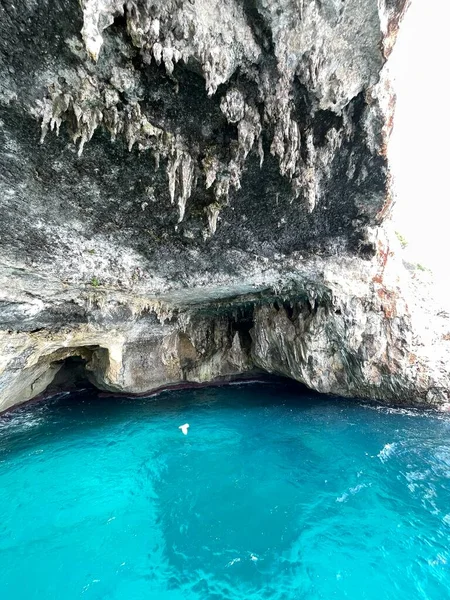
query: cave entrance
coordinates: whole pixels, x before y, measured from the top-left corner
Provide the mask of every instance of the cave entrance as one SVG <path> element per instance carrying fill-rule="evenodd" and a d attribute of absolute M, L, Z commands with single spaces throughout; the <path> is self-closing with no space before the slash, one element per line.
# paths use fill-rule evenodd
<path fill-rule="evenodd" d="M 109 354 L 107 349 L 97 345 L 89 346 L 66 348 L 56 351 L 52 355 L 45 357 L 48 362 L 48 369 L 56 371 L 56 373 L 50 382 L 42 392 L 46 395 L 54 395 L 63 392 L 71 392 L 82 389 L 98 389 L 98 384 L 96 380 L 95 373 L 97 369 L 103 370 L 109 361 Z"/>
<path fill-rule="evenodd" d="M 94 389 L 94 385 L 89 376 L 89 372 L 86 367 L 88 361 L 81 356 L 71 356 L 62 361 L 61 367 L 56 374 L 53 380 L 45 390 L 45 394 L 55 395 L 61 392 L 74 391 L 87 388 Z"/>

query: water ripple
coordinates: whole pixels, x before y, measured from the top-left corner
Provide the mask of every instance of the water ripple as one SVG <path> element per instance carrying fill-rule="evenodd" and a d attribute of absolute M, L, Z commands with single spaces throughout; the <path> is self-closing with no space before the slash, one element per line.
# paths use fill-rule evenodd
<path fill-rule="evenodd" d="M 308 600 L 325 599 L 368 600 L 417 598 L 443 600 L 450 588 L 450 422 L 448 416 L 405 410 L 368 407 L 344 400 L 303 394 L 283 385 L 238 385 L 228 388 L 168 392 L 151 399 L 98 398 L 85 393 L 25 407 L 0 419 L 0 587 L 2 600 L 74 600 L 81 597 L 96 600 Z M 189 436 L 181 436 L 177 426 L 189 422 Z"/>

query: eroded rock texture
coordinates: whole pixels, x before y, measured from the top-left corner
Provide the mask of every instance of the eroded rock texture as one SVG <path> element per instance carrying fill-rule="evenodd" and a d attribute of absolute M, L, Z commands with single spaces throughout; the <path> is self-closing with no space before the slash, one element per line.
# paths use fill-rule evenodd
<path fill-rule="evenodd" d="M 419 288 L 396 258 L 383 225 L 391 204 L 387 149 L 394 104 L 384 66 L 408 0 L 80 0 L 0 0 L 0 191 L 1 197 L 0 410 L 42 393 L 68 358 L 81 357 L 96 386 L 134 394 L 185 381 L 205 382 L 260 371 L 281 373 L 321 391 L 404 402 L 445 403 L 447 387 L 445 322 L 431 325 L 419 299 Z"/>

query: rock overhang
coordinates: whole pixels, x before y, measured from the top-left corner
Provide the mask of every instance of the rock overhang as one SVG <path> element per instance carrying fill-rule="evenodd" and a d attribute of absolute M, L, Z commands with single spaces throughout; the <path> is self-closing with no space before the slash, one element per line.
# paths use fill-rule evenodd
<path fill-rule="evenodd" d="M 384 226 L 392 201 L 387 146 L 395 101 L 383 69 L 407 2 L 403 0 L 203 0 L 146 2 L 109 0 L 26 0 L 19 6 L 7 0 L 0 5 L 0 125 L 2 282 L 0 392 L 3 405 L 19 402 L 41 392 L 64 357 L 88 356 L 99 387 L 134 393 L 181 381 L 206 381 L 238 375 L 254 368 L 288 375 L 322 391 L 392 400 L 408 392 L 423 402 L 439 402 L 445 397 L 447 377 L 433 348 L 424 350 L 419 338 L 413 339 L 415 297 L 398 264 Z"/>

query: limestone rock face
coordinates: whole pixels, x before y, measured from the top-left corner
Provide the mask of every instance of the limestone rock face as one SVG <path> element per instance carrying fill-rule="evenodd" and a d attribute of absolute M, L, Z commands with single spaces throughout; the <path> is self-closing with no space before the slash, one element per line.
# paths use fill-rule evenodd
<path fill-rule="evenodd" d="M 263 371 L 290 376 L 320 391 L 393 401 L 445 403 L 448 384 L 444 315 L 430 328 L 430 311 L 440 312 L 431 302 L 426 311 L 418 300 L 419 285 L 396 257 L 385 223 L 391 203 L 387 148 L 395 102 L 384 70 L 407 0 L 25 0 L 0 2 L 0 402 L 0 410 L 42 393 L 69 358 L 80 357 L 92 381 L 102 389 L 138 394 L 180 382 L 205 382 Z"/>

